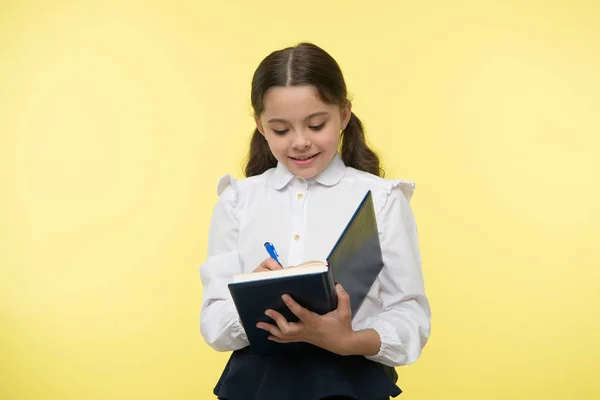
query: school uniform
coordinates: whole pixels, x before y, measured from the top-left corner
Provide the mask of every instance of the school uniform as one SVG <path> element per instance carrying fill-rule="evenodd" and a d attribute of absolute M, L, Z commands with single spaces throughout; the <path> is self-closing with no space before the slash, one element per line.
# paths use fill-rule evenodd
<path fill-rule="evenodd" d="M 203 302 L 201 312 L 201 332 L 206 342 L 217 351 L 234 351 L 214 390 L 218 398 L 230 400 L 245 399 L 291 399 L 314 400 L 337 396 L 360 400 L 376 400 L 397 396 L 401 391 L 389 375 L 391 367 L 413 363 L 419 356 L 430 334 L 430 309 L 424 288 L 416 226 L 409 202 L 414 191 L 414 183 L 402 180 L 388 180 L 344 165 L 340 155 L 336 154 L 326 168 L 313 179 L 296 178 L 282 163 L 260 175 L 240 180 L 227 175 L 219 180 L 217 191 L 219 198 L 214 210 L 209 233 L 208 257 L 199 270 L 203 286 Z M 234 274 L 252 272 L 268 255 L 262 245 L 268 241 L 274 244 L 284 267 L 312 260 L 324 260 L 368 189 L 372 192 L 381 244 L 384 267 L 352 321 L 353 330 L 374 329 L 381 338 L 380 351 L 372 356 L 340 356 L 316 347 L 312 350 L 264 357 L 252 352 L 227 286 Z"/>

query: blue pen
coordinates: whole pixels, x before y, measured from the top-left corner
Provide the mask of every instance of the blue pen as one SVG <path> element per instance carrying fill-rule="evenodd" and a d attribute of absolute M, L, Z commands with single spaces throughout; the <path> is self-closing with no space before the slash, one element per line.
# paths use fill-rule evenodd
<path fill-rule="evenodd" d="M 269 242 L 266 242 L 264 245 L 271 258 L 272 258 L 280 264 L 278 265 L 282 265 L 278 258 L 278 255 L 273 244 Z"/>

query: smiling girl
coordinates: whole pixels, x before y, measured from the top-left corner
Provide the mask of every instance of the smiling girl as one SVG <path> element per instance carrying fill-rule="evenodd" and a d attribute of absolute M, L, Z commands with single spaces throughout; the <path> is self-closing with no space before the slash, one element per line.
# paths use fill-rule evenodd
<path fill-rule="evenodd" d="M 251 99 L 257 125 L 251 141 L 245 179 L 237 180 L 227 174 L 218 182 L 219 199 L 214 210 L 209 234 L 208 257 L 200 269 L 203 288 L 201 331 L 206 342 L 216 351 L 234 351 L 214 390 L 218 399 L 300 399 L 304 400 L 333 399 L 379 400 L 400 395 L 394 367 L 412 363 L 418 359 L 430 335 L 430 310 L 424 287 L 416 225 L 409 202 L 414 191 L 414 184 L 408 181 L 382 179 L 378 156 L 367 146 L 361 122 L 352 111 L 341 69 L 328 53 L 313 44 L 304 43 L 270 53 L 260 64 L 253 77 Z M 283 268 L 273 258 L 265 258 L 263 243 L 270 241 L 277 247 L 283 266 L 295 265 L 310 259 L 324 259 L 367 190 L 372 192 L 380 238 L 384 267 L 355 316 L 351 317 L 348 293 L 337 285 L 338 308 L 327 315 L 319 315 L 301 307 L 288 296 L 283 300 L 300 321 L 292 324 L 274 310 L 266 310 L 275 323 L 258 323 L 258 327 L 268 332 L 271 340 L 282 343 L 307 342 L 315 345 L 315 350 L 266 356 L 253 354 L 227 287 L 235 274 Z"/>

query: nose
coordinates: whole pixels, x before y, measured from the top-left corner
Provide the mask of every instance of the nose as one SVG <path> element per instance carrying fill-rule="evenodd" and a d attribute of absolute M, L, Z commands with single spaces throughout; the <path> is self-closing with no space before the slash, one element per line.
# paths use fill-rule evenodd
<path fill-rule="evenodd" d="M 310 147 L 311 143 L 309 139 L 306 134 L 300 131 L 296 131 L 295 135 L 294 135 L 292 143 L 292 147 L 296 150 L 304 150 Z"/>

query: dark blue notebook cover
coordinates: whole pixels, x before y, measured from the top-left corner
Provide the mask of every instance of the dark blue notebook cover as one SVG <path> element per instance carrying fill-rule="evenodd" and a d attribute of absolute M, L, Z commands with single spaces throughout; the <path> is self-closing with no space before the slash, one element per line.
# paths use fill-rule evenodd
<path fill-rule="evenodd" d="M 247 282 L 229 283 L 229 290 L 249 340 L 252 353 L 267 354 L 310 348 L 311 345 L 304 343 L 281 344 L 268 340 L 269 333 L 256 327 L 258 321 L 273 323 L 272 319 L 263 313 L 268 309 L 278 310 L 288 321 L 298 321 L 297 317 L 289 310 L 281 298 L 282 294 L 288 294 L 303 307 L 320 314 L 324 314 L 337 308 L 337 296 L 335 290 L 335 282 L 340 283 L 350 296 L 352 315 L 355 315 L 383 266 L 379 237 L 371 192 L 369 190 L 360 203 L 326 260 L 329 266 L 327 272 L 308 275 L 299 275 L 281 278 Z"/>
<path fill-rule="evenodd" d="M 290 311 L 281 298 L 282 294 L 288 294 L 297 302 L 304 307 L 316 313 L 323 314 L 335 309 L 337 305 L 337 298 L 331 270 L 329 269 L 325 272 L 307 275 L 300 275 L 267 280 L 233 283 L 229 284 L 229 289 L 231 293 L 239 315 L 251 345 L 252 352 L 259 354 L 265 354 L 304 348 L 309 346 L 304 343 L 281 344 L 268 340 L 269 333 L 255 326 L 258 321 L 274 323 L 272 319 L 263 313 L 268 309 L 273 309 L 279 312 L 290 322 L 295 322 L 299 319 Z"/>

